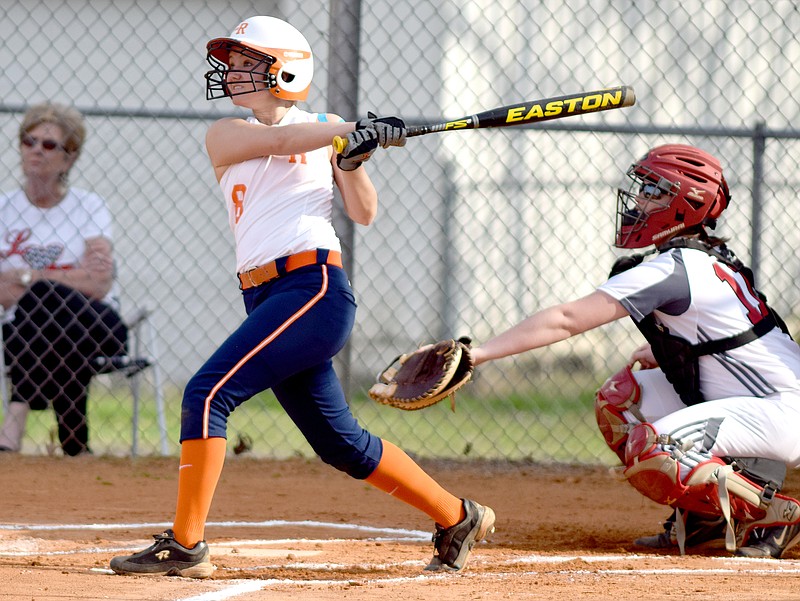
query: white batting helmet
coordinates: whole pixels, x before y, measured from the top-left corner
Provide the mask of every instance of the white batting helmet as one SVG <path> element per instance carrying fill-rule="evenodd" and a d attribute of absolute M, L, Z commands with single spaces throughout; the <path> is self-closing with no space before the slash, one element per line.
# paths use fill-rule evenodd
<path fill-rule="evenodd" d="M 267 89 L 276 97 L 294 101 L 304 101 L 307 97 L 313 75 L 313 58 L 310 46 L 305 37 L 294 27 L 283 20 L 266 16 L 253 16 L 241 22 L 228 37 L 212 39 L 207 45 L 207 60 L 214 69 L 206 73 L 208 100 L 235 95 L 228 90 L 226 75 L 232 71 L 248 75 L 252 83 L 266 84 Z M 229 55 L 231 51 L 238 52 L 259 62 L 252 70 L 242 71 L 229 69 Z M 267 66 L 266 76 L 258 74 L 257 68 L 263 64 Z M 253 93 L 253 89 L 240 93 Z M 256 91 L 261 91 L 262 87 L 256 86 Z"/>

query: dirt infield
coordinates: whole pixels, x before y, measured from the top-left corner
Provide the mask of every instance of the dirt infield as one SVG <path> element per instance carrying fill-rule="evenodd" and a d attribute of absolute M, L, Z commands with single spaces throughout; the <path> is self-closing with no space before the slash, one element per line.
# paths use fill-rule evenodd
<path fill-rule="evenodd" d="M 428 574 L 421 571 L 431 554 L 431 521 L 396 500 L 315 461 L 262 461 L 241 456 L 228 459 L 206 529 L 216 570 L 213 579 L 203 581 L 157 577 L 124 577 L 111 574 L 107 568 L 111 556 L 149 544 L 150 535 L 169 525 L 175 504 L 177 459 L 51 458 L 1 455 L 0 460 L 0 599 L 47 601 L 81 599 L 214 601 L 219 600 L 332 599 L 397 601 L 467 599 L 556 599 L 563 601 L 594 599 L 684 599 L 721 600 L 762 597 L 800 600 L 800 554 L 792 549 L 783 560 L 748 560 L 730 557 L 724 550 L 691 556 L 645 553 L 629 543 L 638 535 L 656 532 L 667 511 L 643 499 L 629 485 L 614 481 L 604 468 L 492 464 L 423 463 L 427 470 L 454 492 L 493 506 L 498 516 L 497 531 L 473 551 L 468 568 L 459 574 Z M 797 495 L 797 474 L 792 474 L 786 492 Z"/>

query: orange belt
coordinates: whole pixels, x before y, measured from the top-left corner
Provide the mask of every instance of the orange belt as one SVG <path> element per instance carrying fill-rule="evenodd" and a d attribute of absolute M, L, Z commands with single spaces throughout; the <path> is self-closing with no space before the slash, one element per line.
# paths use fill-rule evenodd
<path fill-rule="evenodd" d="M 343 267 L 341 253 L 337 251 L 330 251 L 326 249 L 315 249 L 279 258 L 265 265 L 260 266 L 239 274 L 240 289 L 244 290 L 261 285 L 285 274 L 305 266 L 320 264 L 324 264 Z"/>

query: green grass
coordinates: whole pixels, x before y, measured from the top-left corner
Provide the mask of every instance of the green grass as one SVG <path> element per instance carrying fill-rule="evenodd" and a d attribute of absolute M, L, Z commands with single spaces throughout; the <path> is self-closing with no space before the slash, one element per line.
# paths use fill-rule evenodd
<path fill-rule="evenodd" d="M 356 397 L 351 403 L 352 411 L 361 424 L 374 434 L 397 444 L 415 456 L 430 458 L 461 458 L 502 459 L 567 463 L 614 464 L 617 457 L 606 447 L 595 422 L 593 407 L 594 389 L 575 397 L 554 398 L 535 395 L 517 395 L 504 398 L 480 399 L 464 394 L 457 395 L 455 413 L 447 400 L 423 410 L 408 412 L 377 404 L 364 397 Z M 312 455 L 310 448 L 271 395 L 266 394 L 249 402 L 236 410 L 229 423 L 229 440 L 235 442 L 237 434 L 246 434 L 254 440 L 254 453 L 272 456 Z"/>
<path fill-rule="evenodd" d="M 350 406 L 360 423 L 376 435 L 396 443 L 414 456 L 428 458 L 469 459 L 502 459 L 523 461 L 600 464 L 613 464 L 617 459 L 605 445 L 595 423 L 593 408 L 594 387 L 579 393 L 518 393 L 501 397 L 480 398 L 464 393 L 457 394 L 455 412 L 451 411 L 448 399 L 424 410 L 408 412 L 377 404 L 364 396 L 354 398 Z M 270 393 L 264 393 L 242 405 L 230 418 L 228 432 L 229 448 L 233 448 L 240 435 L 248 435 L 253 441 L 252 455 L 274 458 L 314 456 L 310 447 Z M 132 402 L 128 387 L 110 388 L 96 386 L 92 391 L 89 404 L 90 444 L 97 454 L 128 455 L 131 446 Z M 23 453 L 47 453 L 55 423 L 53 411 L 30 413 Z M 159 454 L 159 434 L 154 403 L 150 395 L 145 394 L 140 412 L 139 455 Z M 166 403 L 170 455 L 178 453 L 180 390 L 167 390 Z"/>

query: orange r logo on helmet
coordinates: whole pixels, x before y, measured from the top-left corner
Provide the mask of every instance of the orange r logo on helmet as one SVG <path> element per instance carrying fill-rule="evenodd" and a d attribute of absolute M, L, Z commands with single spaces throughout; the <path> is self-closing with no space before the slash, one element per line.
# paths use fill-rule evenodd
<path fill-rule="evenodd" d="M 244 35 L 245 33 L 245 29 L 247 28 L 248 24 L 247 22 L 242 22 L 236 29 L 234 33 L 234 35 Z"/>

